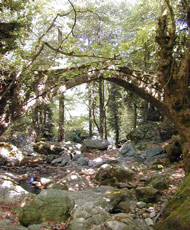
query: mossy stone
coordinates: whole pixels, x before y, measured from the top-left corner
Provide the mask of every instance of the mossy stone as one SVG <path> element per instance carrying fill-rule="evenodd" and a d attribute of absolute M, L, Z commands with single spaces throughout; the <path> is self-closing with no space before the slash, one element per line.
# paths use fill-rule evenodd
<path fill-rule="evenodd" d="M 134 176 L 134 172 L 128 169 L 124 169 L 124 168 L 117 166 L 119 167 L 112 167 L 108 166 L 110 167 L 104 167 L 100 168 L 100 169 L 96 175 L 95 179 L 101 184 L 99 185 L 109 185 L 115 187 L 115 186 L 117 187 L 118 182 L 124 182 L 132 180 L 133 176 Z"/>
<path fill-rule="evenodd" d="M 145 187 L 140 187 L 136 188 L 135 193 L 136 191 L 136 195 L 138 199 L 138 200 L 146 202 L 146 203 L 153 202 L 157 201 L 160 194 L 159 191 L 151 186 L 147 186 Z"/>
<path fill-rule="evenodd" d="M 19 220 L 24 226 L 28 226 L 34 224 L 39 224 L 43 222 L 48 220 L 58 222 L 62 222 L 66 220 L 69 217 L 70 213 L 74 206 L 74 201 L 69 197 L 68 192 L 60 190 L 52 189 L 48 189 L 50 190 L 44 190 L 38 195 L 35 198 L 31 204 L 25 206 L 23 209 L 20 217 Z"/>
<path fill-rule="evenodd" d="M 161 219 L 160 223 L 156 224 L 155 227 L 156 230 L 183 230 L 189 230 L 190 228 L 190 174 L 188 174 L 181 185 L 178 189 L 173 198 L 169 202 L 165 209 L 163 214 L 163 218 Z"/>
<path fill-rule="evenodd" d="M 149 181 L 149 185 L 150 185 L 154 188 L 160 190 L 164 190 L 168 188 L 168 184 L 164 176 L 160 175 L 157 175 L 153 176 L 153 178 Z"/>

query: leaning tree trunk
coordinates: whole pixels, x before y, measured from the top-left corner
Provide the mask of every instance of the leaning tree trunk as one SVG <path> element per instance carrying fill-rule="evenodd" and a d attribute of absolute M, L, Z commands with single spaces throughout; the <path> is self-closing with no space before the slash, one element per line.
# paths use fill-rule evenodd
<path fill-rule="evenodd" d="M 181 60 L 179 64 L 176 62 L 173 56 L 175 46 L 176 36 L 176 30 L 175 26 L 174 13 L 172 8 L 168 1 L 166 1 L 170 16 L 171 21 L 170 24 L 170 29 L 168 21 L 169 19 L 168 15 L 164 15 L 160 18 L 159 23 L 159 27 L 157 31 L 157 35 L 156 40 L 160 47 L 160 51 L 161 63 L 159 69 L 158 77 L 161 84 L 164 89 L 165 102 L 168 106 L 171 116 L 172 120 L 176 127 L 178 131 L 180 136 L 183 153 L 183 157 L 185 168 L 186 175 L 190 172 L 190 34 L 188 34 L 189 37 L 185 48 L 184 46 L 185 51 Z M 190 18 L 190 9 L 188 14 Z M 190 24 L 187 25 L 190 27 Z"/>

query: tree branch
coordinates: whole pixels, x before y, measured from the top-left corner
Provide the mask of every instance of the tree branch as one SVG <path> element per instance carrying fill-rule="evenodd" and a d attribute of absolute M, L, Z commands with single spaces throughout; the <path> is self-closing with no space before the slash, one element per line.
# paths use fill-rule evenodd
<path fill-rule="evenodd" d="M 165 0 L 167 6 L 169 10 L 172 23 L 172 25 L 171 32 L 169 32 L 171 37 L 170 42 L 169 40 L 170 45 L 171 43 L 172 45 L 175 40 L 176 26 L 175 21 L 175 17 L 174 12 L 169 0 Z"/>
<path fill-rule="evenodd" d="M 59 45 L 56 49 L 56 57 L 58 52 L 59 54 L 59 51 L 61 48 L 62 43 L 66 40 L 68 39 L 68 38 L 71 34 L 75 37 L 74 33 L 74 29 L 76 25 L 77 18 L 77 14 L 75 9 L 74 6 L 70 0 L 68 0 L 71 5 L 73 9 L 75 17 L 74 15 L 74 22 L 70 32 L 66 35 L 64 39 L 63 38 Z"/>
<path fill-rule="evenodd" d="M 77 10 L 78 13 L 84 13 L 89 12 L 97 16 L 100 21 L 101 19 L 101 17 L 96 13 L 91 10 L 87 9 L 88 10 L 80 11 L 82 10 Z"/>
<path fill-rule="evenodd" d="M 69 15 L 72 11 L 72 10 L 66 13 L 61 14 L 59 13 L 57 14 L 48 28 L 39 38 L 38 41 L 38 43 L 35 49 L 37 49 L 39 45 L 40 42 L 45 35 L 53 28 L 54 24 L 58 17 L 64 17 Z"/>
<path fill-rule="evenodd" d="M 68 0 L 72 7 L 74 12 L 74 23 L 71 30 L 72 35 L 74 36 L 74 28 L 76 24 L 77 18 L 77 13 L 75 8 L 73 4 L 70 0 Z"/>
<path fill-rule="evenodd" d="M 65 52 L 59 49 L 55 48 L 51 45 L 49 43 L 45 42 L 44 44 L 48 47 L 56 52 L 60 53 L 66 56 L 76 57 L 80 57 L 80 58 L 84 57 L 91 58 L 95 58 L 109 60 L 122 60 L 120 57 L 119 59 L 115 57 L 111 58 L 102 56 L 91 55 L 83 54 L 77 54 L 73 52 Z"/>

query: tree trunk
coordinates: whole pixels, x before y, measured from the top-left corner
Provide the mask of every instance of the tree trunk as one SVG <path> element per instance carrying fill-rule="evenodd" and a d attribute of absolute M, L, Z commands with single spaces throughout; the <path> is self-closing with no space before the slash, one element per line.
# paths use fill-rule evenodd
<path fill-rule="evenodd" d="M 65 109 L 64 101 L 65 97 L 64 99 L 64 93 L 62 93 L 62 94 L 59 98 L 59 124 L 58 137 L 58 141 L 60 142 L 65 140 L 64 126 L 65 116 L 64 107 Z"/>
<path fill-rule="evenodd" d="M 107 118 L 106 109 L 104 108 L 105 115 L 104 120 L 104 133 L 105 135 L 104 136 L 107 141 L 108 136 L 107 127 L 107 119 L 106 121 Z"/>
<path fill-rule="evenodd" d="M 169 27 L 168 22 L 169 19 L 168 15 L 164 15 L 160 18 L 159 23 L 159 27 L 157 31 L 157 35 L 156 40 L 160 47 L 160 51 L 161 63 L 158 72 L 158 77 L 161 84 L 164 89 L 165 102 L 168 106 L 171 116 L 172 120 L 176 127 L 179 133 L 181 140 L 181 144 L 183 152 L 183 157 L 185 168 L 186 175 L 190 172 L 190 34 L 188 34 L 188 40 L 186 44 L 186 48 L 184 47 L 185 51 L 181 59 L 180 64 L 176 62 L 173 55 L 175 45 L 176 35 L 176 30 L 175 26 L 173 9 L 167 0 L 171 20 L 171 24 Z"/>
<path fill-rule="evenodd" d="M 135 102 L 133 104 L 134 109 L 133 107 L 134 112 L 133 119 L 133 129 L 135 129 L 137 124 L 137 106 Z"/>
<path fill-rule="evenodd" d="M 145 103 L 143 109 L 143 115 L 142 113 L 143 118 L 143 122 L 147 122 L 148 120 L 148 111 L 149 103 L 145 101 Z"/>
<path fill-rule="evenodd" d="M 88 119 L 89 123 L 89 137 L 90 139 L 93 135 L 93 114 L 92 110 L 93 108 L 92 109 L 93 106 L 92 91 L 90 83 L 88 86 L 88 101 L 89 117 Z"/>
<path fill-rule="evenodd" d="M 35 107 L 33 114 L 32 120 L 34 128 L 35 137 L 35 141 L 39 140 L 40 136 L 39 124 L 38 126 L 39 122 L 38 109 L 38 107 Z"/>
<path fill-rule="evenodd" d="M 109 99 L 108 108 L 109 119 L 108 119 L 110 127 L 113 131 L 114 133 L 115 142 L 116 146 L 118 146 L 119 140 L 120 128 L 119 130 L 120 120 L 120 115 L 119 110 L 121 107 L 120 98 L 121 100 L 121 95 L 119 91 L 119 87 L 116 84 L 112 83 L 111 83 Z"/>
<path fill-rule="evenodd" d="M 104 121 L 105 117 L 104 106 L 104 82 L 103 80 L 99 80 L 99 119 L 100 123 L 99 128 L 99 133 L 100 137 L 104 138 L 103 137 L 104 133 Z"/>

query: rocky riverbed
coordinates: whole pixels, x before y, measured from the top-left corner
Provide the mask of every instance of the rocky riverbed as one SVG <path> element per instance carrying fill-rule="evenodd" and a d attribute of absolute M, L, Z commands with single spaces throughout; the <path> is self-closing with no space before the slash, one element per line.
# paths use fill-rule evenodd
<path fill-rule="evenodd" d="M 168 158 L 164 149 L 167 142 L 148 144 L 145 149 L 140 151 L 131 143 L 127 143 L 119 149 L 109 147 L 107 150 L 100 150 L 96 148 L 88 149 L 88 152 L 81 152 L 81 145 L 73 143 L 67 143 L 63 144 L 50 142 L 41 142 L 37 143 L 25 142 L 28 144 L 17 147 L 6 142 L 1 142 L 1 149 L 0 190 L 0 229 L 36 230 L 41 229 L 53 229 L 88 230 L 92 229 L 99 230 L 126 230 L 130 229 L 139 230 L 150 230 L 154 228 L 154 224 L 158 222 L 167 203 L 173 195 L 184 177 L 183 165 L 181 161 L 171 163 Z"/>

